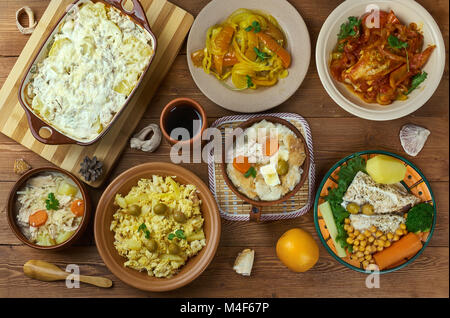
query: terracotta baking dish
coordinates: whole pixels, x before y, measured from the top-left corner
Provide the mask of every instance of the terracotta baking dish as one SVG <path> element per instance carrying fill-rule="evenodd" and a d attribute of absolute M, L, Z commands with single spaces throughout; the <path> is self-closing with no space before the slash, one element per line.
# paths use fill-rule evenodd
<path fill-rule="evenodd" d="M 276 205 L 285 201 L 297 193 L 306 181 L 308 175 L 310 162 L 310 153 L 305 139 L 298 129 L 294 125 L 287 121 L 278 117 L 270 116 L 259 116 L 250 119 L 237 126 L 243 130 L 263 120 L 281 124 L 289 128 L 303 143 L 306 156 L 305 160 L 301 168 L 303 171 L 299 183 L 294 188 L 294 189 L 278 200 L 274 201 L 258 201 L 250 199 L 239 191 L 234 185 L 230 179 L 226 171 L 226 160 L 225 160 L 228 149 L 225 149 L 226 143 L 223 143 L 221 168 L 223 177 L 227 185 L 232 191 L 237 196 L 244 201 L 252 206 L 250 214 L 250 221 L 259 221 L 263 208 L 266 207 Z"/>
<path fill-rule="evenodd" d="M 13 231 L 20 241 L 29 246 L 41 250 L 60 250 L 69 247 L 81 237 L 89 224 L 91 211 L 91 203 L 85 186 L 72 174 L 58 167 L 43 167 L 39 168 L 33 169 L 21 176 L 10 191 L 8 201 L 8 208 L 7 217 L 11 230 Z M 21 189 L 29 179 L 44 172 L 57 172 L 63 174 L 71 179 L 78 187 L 85 203 L 85 209 L 84 216 L 79 227 L 73 235 L 67 240 L 61 244 L 50 246 L 40 246 L 29 241 L 22 232 L 16 221 L 17 205 L 16 201 L 17 191 Z"/>
<path fill-rule="evenodd" d="M 55 25 L 50 34 L 44 42 L 36 55 L 31 62 L 23 79 L 19 91 L 19 101 L 26 113 L 30 130 L 33 136 L 39 141 L 45 144 L 53 145 L 66 144 L 77 144 L 85 146 L 93 144 L 103 137 L 107 133 L 114 123 L 123 112 L 141 83 L 151 64 L 155 55 L 157 47 L 157 40 L 151 29 L 144 10 L 142 6 L 138 0 L 131 0 L 133 7 L 129 12 L 122 6 L 127 0 L 90 0 L 95 3 L 100 1 L 106 5 L 112 6 L 120 10 L 124 15 L 128 16 L 138 25 L 142 27 L 148 32 L 152 39 L 154 48 L 153 53 L 147 66 L 138 81 L 135 87 L 130 94 L 123 105 L 110 122 L 96 138 L 90 141 L 81 141 L 68 136 L 55 128 L 40 117 L 36 115 L 31 107 L 26 101 L 24 91 L 31 79 L 31 69 L 36 63 L 45 58 L 47 54 L 46 48 L 51 41 L 54 35 L 57 31 L 58 26 L 66 20 L 68 16 L 69 10 L 61 17 Z M 76 0 L 71 7 L 81 5 L 88 0 Z"/>
<path fill-rule="evenodd" d="M 114 275 L 125 283 L 141 290 L 159 292 L 171 290 L 181 287 L 191 282 L 201 274 L 210 263 L 215 255 L 219 243 L 221 232 L 221 223 L 216 202 L 209 189 L 203 181 L 193 173 L 186 169 L 170 163 L 153 162 L 137 166 L 126 171 L 113 180 L 103 193 L 99 201 L 96 212 L 94 226 L 95 239 L 98 251 L 107 267 Z M 141 272 L 124 266 L 125 258 L 119 255 L 114 246 L 114 232 L 110 230 L 111 221 L 117 208 L 114 204 L 114 199 L 117 192 L 125 196 L 130 190 L 141 178 L 150 178 L 154 175 L 165 176 L 176 176 L 176 181 L 183 184 L 194 184 L 197 188 L 199 197 L 202 202 L 201 209 L 204 220 L 204 231 L 206 238 L 206 246 L 195 256 L 189 259 L 177 274 L 170 278 L 158 278 L 149 276 L 146 272 Z"/>

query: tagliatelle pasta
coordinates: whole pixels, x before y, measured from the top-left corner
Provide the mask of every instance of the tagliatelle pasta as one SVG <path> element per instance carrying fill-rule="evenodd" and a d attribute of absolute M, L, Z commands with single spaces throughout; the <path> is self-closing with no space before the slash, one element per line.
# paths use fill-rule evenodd
<path fill-rule="evenodd" d="M 274 17 L 256 10 L 239 9 L 233 12 L 223 23 L 209 27 L 206 36 L 206 47 L 192 53 L 191 57 L 195 66 L 202 67 L 205 72 L 213 75 L 223 83 L 229 78 L 234 86 L 226 85 L 230 88 L 236 90 L 253 89 L 262 86 L 274 86 L 280 78 L 288 76 L 288 69 L 291 63 L 291 54 L 285 49 L 287 42 L 283 31 Z"/>
<path fill-rule="evenodd" d="M 331 57 L 330 70 L 334 79 L 345 84 L 357 95 L 367 103 L 376 103 L 382 105 L 387 105 L 397 100 L 405 100 L 410 92 L 419 86 L 427 78 L 427 73 L 422 70 L 436 46 L 429 46 L 423 50 L 423 36 L 415 22 L 408 25 L 402 24 L 393 11 L 388 12 L 380 11 L 367 13 L 360 18 L 354 17 L 349 17 L 347 22 L 342 24 L 338 37 L 338 41 Z"/>

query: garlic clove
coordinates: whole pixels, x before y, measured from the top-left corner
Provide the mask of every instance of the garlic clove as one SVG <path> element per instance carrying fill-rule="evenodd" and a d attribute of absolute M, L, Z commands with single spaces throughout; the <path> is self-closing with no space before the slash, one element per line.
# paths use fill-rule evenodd
<path fill-rule="evenodd" d="M 429 130 L 423 127 L 412 124 L 406 124 L 401 128 L 400 133 L 400 138 L 401 144 L 406 153 L 411 156 L 417 156 L 419 152 L 423 149 L 424 145 L 428 138 L 430 134 Z"/>
<path fill-rule="evenodd" d="M 244 276 L 250 276 L 253 265 L 254 259 L 254 250 L 249 249 L 245 249 L 240 253 L 239 253 L 235 261 L 233 269 L 237 272 L 236 273 L 240 274 Z"/>

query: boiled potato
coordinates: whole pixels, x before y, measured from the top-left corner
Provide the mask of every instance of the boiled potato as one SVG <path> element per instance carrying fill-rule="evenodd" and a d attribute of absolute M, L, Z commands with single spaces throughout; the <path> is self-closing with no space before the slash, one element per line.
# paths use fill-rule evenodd
<path fill-rule="evenodd" d="M 57 190 L 58 194 L 63 195 L 70 196 L 74 197 L 78 192 L 78 188 L 75 186 L 67 182 L 63 181 L 64 182 L 61 182 Z"/>
<path fill-rule="evenodd" d="M 56 245 L 56 241 L 52 238 L 50 236 L 48 233 L 44 233 L 43 232 L 39 233 L 36 240 L 36 244 L 42 246 L 51 246 Z"/>
<path fill-rule="evenodd" d="M 372 178 L 375 182 L 383 184 L 391 184 L 399 182 L 403 180 L 405 176 L 406 172 L 406 167 L 402 162 L 397 159 L 390 156 L 384 155 L 377 155 L 367 161 L 366 168 L 367 172 Z"/>
<path fill-rule="evenodd" d="M 74 231 L 64 231 L 60 233 L 59 234 L 56 238 L 56 244 L 60 244 L 68 240 L 74 233 Z"/>

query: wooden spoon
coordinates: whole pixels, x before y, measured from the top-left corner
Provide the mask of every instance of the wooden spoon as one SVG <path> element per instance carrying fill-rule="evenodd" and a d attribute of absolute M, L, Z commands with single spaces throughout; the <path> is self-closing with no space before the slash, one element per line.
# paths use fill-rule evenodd
<path fill-rule="evenodd" d="M 43 281 L 50 281 L 65 280 L 70 273 L 64 271 L 55 265 L 44 261 L 38 260 L 31 260 L 24 264 L 23 269 L 25 275 L 31 278 Z M 79 275 L 79 281 L 97 286 L 99 287 L 108 288 L 112 286 L 112 281 L 106 278 L 101 277 L 87 276 L 83 275 Z"/>

